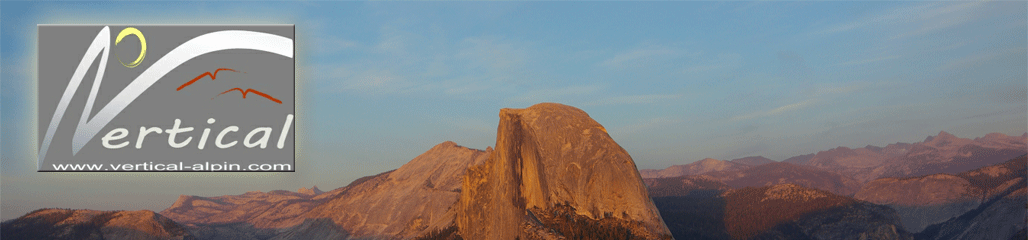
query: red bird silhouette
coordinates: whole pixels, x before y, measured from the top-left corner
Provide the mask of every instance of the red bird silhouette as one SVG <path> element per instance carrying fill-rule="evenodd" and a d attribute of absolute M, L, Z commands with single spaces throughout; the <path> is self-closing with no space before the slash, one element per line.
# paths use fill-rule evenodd
<path fill-rule="evenodd" d="M 268 94 L 249 88 L 245 90 L 238 88 L 233 88 L 216 95 L 215 97 L 219 96 L 232 91 L 239 91 L 244 99 L 246 98 L 247 94 L 251 92 L 275 102 L 279 104 L 283 102 L 273 97 Z M 219 68 L 212 73 L 210 72 L 206 72 L 187 82 L 182 85 L 175 90 L 178 91 L 194 83 L 200 79 L 206 76 L 210 77 L 212 81 L 216 79 L 218 72 L 224 70 L 228 71 L 237 72 L 236 70 L 227 68 Z"/>
<path fill-rule="evenodd" d="M 249 88 L 244 91 L 243 89 L 239 88 L 232 88 L 217 95 L 216 97 L 232 91 L 238 91 L 243 95 L 241 96 L 245 99 L 247 95 L 247 93 L 254 93 L 258 95 L 266 98 L 279 104 L 283 103 L 279 100 L 269 95 L 259 91 L 252 89 Z"/>

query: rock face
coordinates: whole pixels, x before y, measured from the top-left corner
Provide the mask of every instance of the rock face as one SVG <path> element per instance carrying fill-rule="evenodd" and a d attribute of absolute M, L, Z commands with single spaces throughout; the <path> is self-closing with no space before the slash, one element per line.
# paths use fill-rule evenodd
<path fill-rule="evenodd" d="M 572 237 L 574 232 L 561 232 L 571 224 L 586 226 L 621 226 L 635 238 L 648 239 L 670 238 L 670 234 L 649 196 L 633 160 L 626 151 L 613 141 L 602 126 L 579 109 L 561 104 L 543 103 L 524 109 L 501 109 L 497 134 L 496 149 L 484 164 L 470 167 L 463 180 L 463 186 L 456 212 L 456 224 L 463 239 L 555 239 L 561 236 Z M 574 223 L 551 221 L 555 219 L 575 219 Z"/>
<path fill-rule="evenodd" d="M 181 226 L 167 218 L 151 211 L 106 211 L 55 209 L 39 209 L 19 218 L 5 222 L 0 227 L 0 234 L 5 239 L 95 239 L 117 240 L 122 239 L 131 240 L 135 239 L 172 240 L 194 239 L 192 235 Z"/>
<path fill-rule="evenodd" d="M 663 178 L 702 174 L 710 172 L 723 171 L 729 171 L 742 170 L 751 167 L 751 165 L 709 158 L 683 165 L 674 165 L 664 169 L 655 171 L 647 169 L 640 172 L 643 178 Z"/>
<path fill-rule="evenodd" d="M 359 179 L 345 187 L 319 194 L 305 194 L 286 191 L 250 192 L 241 195 L 214 197 L 182 196 L 173 206 L 161 212 L 170 218 L 186 225 L 201 239 L 409 239 L 452 225 L 454 213 L 448 211 L 457 200 L 460 193 L 461 177 L 469 165 L 482 163 L 489 155 L 488 151 L 475 150 L 459 146 L 452 142 L 443 142 L 395 170 Z M 311 188 L 312 193 L 317 193 L 316 188 Z"/>
<path fill-rule="evenodd" d="M 1024 207 L 1017 204 L 1003 204 L 1024 196 L 1024 194 L 1009 194 L 1025 185 L 1026 168 L 1028 168 L 1025 155 L 1000 164 L 984 167 L 954 175 L 948 174 L 935 174 L 926 176 L 906 178 L 884 178 L 873 181 L 864 186 L 854 197 L 863 200 L 879 204 L 885 204 L 897 210 L 903 219 L 904 226 L 910 231 L 919 232 L 933 224 L 939 224 L 977 209 L 998 208 L 1010 208 L 1012 213 L 1020 213 L 1022 217 L 1025 210 L 1013 211 L 1016 207 Z M 990 221 L 989 226 L 1013 225 L 1020 221 L 983 217 L 975 221 Z M 977 239 L 1001 239 L 1005 237 L 991 236 Z"/>

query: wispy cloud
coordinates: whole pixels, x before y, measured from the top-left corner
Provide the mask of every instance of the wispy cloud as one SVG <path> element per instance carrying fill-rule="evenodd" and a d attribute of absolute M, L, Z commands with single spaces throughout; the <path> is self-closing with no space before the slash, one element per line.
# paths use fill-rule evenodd
<path fill-rule="evenodd" d="M 404 93 L 417 90 L 416 85 L 405 77 L 386 69 L 371 69 L 355 71 L 350 71 L 350 68 L 337 68 L 335 73 L 330 76 L 338 80 L 330 82 L 337 83 L 332 90 L 337 91 L 343 91 L 358 92 L 366 94 L 379 94 Z"/>
<path fill-rule="evenodd" d="M 576 85 L 557 88 L 553 88 L 532 90 L 518 96 L 508 99 L 508 102 L 517 103 L 527 103 L 550 102 L 566 102 L 571 97 L 590 95 L 598 93 L 607 87 L 603 85 Z"/>
<path fill-rule="evenodd" d="M 344 50 L 357 48 L 359 45 L 359 43 L 355 41 L 343 39 L 338 37 L 331 36 L 327 37 L 315 38 L 312 44 L 316 46 L 314 50 L 318 51 L 318 53 L 336 53 Z"/>
<path fill-rule="evenodd" d="M 939 71 L 949 71 L 958 70 L 979 65 L 993 59 L 1009 55 L 1016 55 L 1024 56 L 1027 49 L 1023 47 L 1018 48 L 1004 49 L 976 54 L 969 55 L 964 57 L 948 61 L 939 67 Z"/>
<path fill-rule="evenodd" d="M 730 121 L 738 121 L 751 119 L 755 118 L 772 116 L 797 110 L 809 107 L 816 104 L 819 100 L 811 98 L 800 102 L 789 104 L 765 111 L 755 112 L 737 116 L 730 118 Z"/>
<path fill-rule="evenodd" d="M 681 122 L 680 120 L 674 118 L 666 117 L 656 117 L 653 118 L 642 120 L 632 124 L 610 128 L 608 132 L 619 134 L 630 134 L 658 128 L 674 124 Z"/>
<path fill-rule="evenodd" d="M 659 44 L 648 43 L 641 46 L 621 52 L 606 60 L 600 63 L 601 66 L 618 69 L 629 67 L 643 66 L 644 65 L 653 64 L 655 61 L 666 60 L 683 53 L 683 52 L 680 48 Z"/>
<path fill-rule="evenodd" d="M 473 36 L 454 40 L 428 38 L 403 28 L 403 24 L 390 23 L 380 27 L 380 35 L 378 41 L 366 44 L 334 37 L 321 37 L 316 43 L 320 45 L 328 45 L 338 48 L 333 50 L 351 49 L 358 54 L 363 54 L 362 58 L 344 58 L 332 63 L 325 63 L 306 69 L 321 70 L 314 77 L 319 79 L 318 91 L 326 92 L 350 92 L 375 95 L 380 94 L 402 94 L 421 93 L 452 97 L 469 95 L 486 91 L 509 92 L 508 87 L 514 84 L 526 84 L 522 79 L 532 79 L 525 70 L 534 52 L 527 43 L 506 39 L 500 36 Z"/>
<path fill-rule="evenodd" d="M 901 58 L 901 56 L 899 55 L 890 55 L 888 56 L 882 56 L 870 58 L 862 59 L 857 59 L 845 62 L 838 64 L 838 66 L 846 66 L 861 65 L 878 62 L 897 59 Z"/>
<path fill-rule="evenodd" d="M 612 97 L 585 104 L 588 105 L 616 105 L 639 104 L 648 104 L 672 100 L 676 99 L 680 97 L 679 95 L 657 94 L 648 94 L 646 95 L 632 95 Z"/>
<path fill-rule="evenodd" d="M 768 112 L 769 115 L 774 115 L 803 108 L 811 105 L 817 100 L 813 99 L 808 100 L 791 104 L 783 106 L 773 109 Z"/>
<path fill-rule="evenodd" d="M 723 53 L 711 58 L 705 58 L 702 56 L 697 56 L 697 59 L 693 59 L 692 64 L 684 67 L 681 72 L 685 74 L 692 74 L 710 71 L 723 70 L 729 70 L 738 67 L 742 62 L 742 58 L 740 54 L 730 53 Z"/>
<path fill-rule="evenodd" d="M 901 38 L 922 35 L 943 30 L 979 19 L 985 15 L 975 12 L 986 2 L 982 1 L 970 1 L 965 2 L 925 3 L 916 3 L 912 6 L 904 6 L 874 13 L 856 20 L 833 25 L 815 32 L 815 35 L 833 34 L 858 30 L 872 29 L 876 31 L 893 30 L 899 32 L 891 38 Z M 899 27 L 899 29 L 890 29 L 893 27 Z"/>
<path fill-rule="evenodd" d="M 462 40 L 461 45 L 465 46 L 456 52 L 456 57 L 467 61 L 467 65 L 482 67 L 489 71 L 500 72 L 508 72 L 513 70 L 522 68 L 528 60 L 527 50 L 524 46 L 496 37 L 473 37 Z"/>

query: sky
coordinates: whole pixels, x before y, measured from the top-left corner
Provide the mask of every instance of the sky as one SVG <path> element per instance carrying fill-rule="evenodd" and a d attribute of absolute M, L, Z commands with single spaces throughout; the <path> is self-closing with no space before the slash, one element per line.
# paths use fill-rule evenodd
<path fill-rule="evenodd" d="M 142 2 L 3 2 L 0 6 L 0 182 L 0 219 L 11 219 L 42 207 L 81 208 L 104 210 L 164 210 L 180 195 L 220 196 L 281 189 L 292 190 L 317 184 L 323 191 L 343 187 L 354 179 L 395 169 L 440 142 L 449 141 L 480 150 L 495 144 L 499 108 L 524 108 L 540 102 L 564 103 L 587 111 L 633 157 L 639 169 L 660 168 L 709 158 L 730 159 L 759 155 L 778 160 L 844 146 L 852 148 L 901 142 L 918 142 L 942 130 L 967 139 L 995 132 L 1018 136 L 1028 131 L 1028 7 L 1025 2 L 746 2 L 292 2 Z M 295 173 L 36 173 L 36 24 L 126 24 L 296 24 L 297 163 Z"/>

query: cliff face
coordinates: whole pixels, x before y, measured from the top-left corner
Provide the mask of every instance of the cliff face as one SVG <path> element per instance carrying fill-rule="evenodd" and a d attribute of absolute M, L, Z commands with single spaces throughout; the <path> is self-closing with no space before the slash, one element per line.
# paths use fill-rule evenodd
<path fill-rule="evenodd" d="M 173 240 L 194 239 L 192 235 L 181 226 L 171 220 L 151 211 L 108 211 L 53 209 L 40 209 L 13 220 L 4 223 L 0 228 L 0 234 L 5 239 L 105 239 L 110 240 L 131 239 Z"/>
<path fill-rule="evenodd" d="M 647 239 L 657 239 L 670 236 L 641 179 L 634 162 L 627 152 L 611 139 L 604 128 L 581 110 L 566 105 L 543 103 L 524 109 L 501 109 L 497 134 L 496 149 L 484 164 L 471 167 L 463 179 L 463 191 L 456 207 L 456 222 L 460 235 L 466 239 L 541 239 L 573 234 L 550 231 L 561 228 L 548 220 L 549 215 L 558 212 L 601 224 L 605 221 L 624 224 L 632 235 Z"/>

